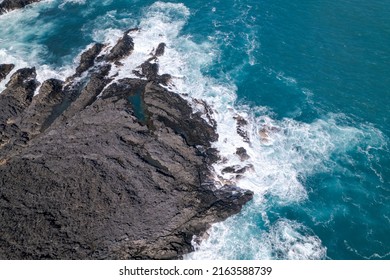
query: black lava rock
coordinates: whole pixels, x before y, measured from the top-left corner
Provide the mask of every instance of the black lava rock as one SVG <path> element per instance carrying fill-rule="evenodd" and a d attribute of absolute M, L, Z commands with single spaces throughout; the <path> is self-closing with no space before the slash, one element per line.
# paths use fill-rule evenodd
<path fill-rule="evenodd" d="M 0 97 L 0 157 L 0 259 L 176 259 L 193 250 L 191 242 L 194 235 L 201 235 L 215 222 L 221 221 L 238 212 L 244 204 L 252 198 L 253 193 L 231 186 L 225 186 L 217 190 L 213 184 L 210 166 L 218 160 L 217 152 L 210 144 L 218 139 L 215 127 L 210 125 L 199 114 L 195 114 L 187 101 L 159 85 L 159 76 L 154 69 L 148 80 L 129 78 L 114 81 L 108 75 L 113 63 L 119 58 L 129 54 L 132 40 L 125 35 L 111 51 L 107 60 L 94 65 L 95 58 L 100 53 L 99 46 L 83 54 L 78 72 L 89 71 L 79 79 L 67 79 L 67 83 L 54 79 L 43 82 L 38 94 L 34 96 L 38 85 L 34 68 L 19 69 L 11 78 Z"/>

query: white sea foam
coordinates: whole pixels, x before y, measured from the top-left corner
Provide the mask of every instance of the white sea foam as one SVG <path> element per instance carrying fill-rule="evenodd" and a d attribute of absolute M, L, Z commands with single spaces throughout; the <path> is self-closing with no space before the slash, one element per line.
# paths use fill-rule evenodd
<path fill-rule="evenodd" d="M 13 71 L 0 84 L 0 92 L 4 90 L 6 84 L 14 72 L 23 67 L 36 67 L 37 73 L 37 80 L 41 83 L 47 79 L 52 78 L 63 79 L 72 73 L 74 65 L 69 65 L 61 67 L 54 67 L 44 63 L 47 52 L 46 47 L 39 42 L 36 38 L 44 37 L 45 34 L 55 27 L 52 22 L 47 22 L 39 17 L 40 10 L 52 1 L 45 1 L 39 5 L 33 5 L 28 9 L 18 10 L 5 14 L 0 17 L 0 26 L 3 26 L 0 30 L 0 59 L 1 63 L 8 63 L 15 64 Z M 30 24 L 34 21 L 34 25 Z"/>
<path fill-rule="evenodd" d="M 279 219 L 271 228 L 269 232 L 265 233 L 262 239 L 266 242 L 262 244 L 264 246 L 263 250 L 269 251 L 273 258 L 282 259 L 298 260 L 301 259 L 323 259 L 326 254 L 326 249 L 323 247 L 319 238 L 312 234 L 309 229 L 298 223 L 284 219 Z"/>
<path fill-rule="evenodd" d="M 18 68 L 30 66 L 26 61 L 36 60 L 38 54 L 44 51 L 42 47 L 32 42 L 30 46 L 27 43 L 27 38 L 33 36 L 34 31 L 25 28 L 28 22 L 37 18 L 40 13 L 35 9 L 30 9 L 26 10 L 18 10 L 5 14 L 0 17 L 0 26 L 2 27 L 0 30 L 0 61 L 3 63 L 9 63 L 17 65 L 7 78 L 0 83 L 0 93 L 4 88 L 9 78 Z M 38 32 L 42 31 L 47 26 L 43 25 L 43 29 L 36 31 Z"/>
<path fill-rule="evenodd" d="M 136 69 L 140 65 L 146 60 L 152 56 L 150 55 L 160 42 L 165 42 L 167 45 L 165 55 L 159 58 L 160 72 L 173 74 L 175 76 L 183 75 L 177 72 L 179 64 L 185 64 L 181 60 L 180 55 L 175 48 L 175 40 L 179 38 L 178 35 L 186 20 L 189 15 L 189 11 L 183 4 L 176 4 L 157 2 L 146 11 L 146 16 L 139 22 L 138 26 L 142 32 L 133 32 L 131 35 L 133 38 L 135 46 L 133 53 L 129 58 L 122 61 L 124 65 L 120 67 L 114 67 L 111 71 L 112 75 L 117 75 L 118 79 L 126 77 L 132 74 L 132 70 Z M 114 45 L 119 38 L 123 35 L 122 31 L 115 29 L 110 29 L 104 31 L 104 41 L 110 45 Z M 98 30 L 96 33 L 100 35 Z"/>
<path fill-rule="evenodd" d="M 195 250 L 194 252 L 185 256 L 186 259 L 289 259 L 293 260 L 302 259 L 322 259 L 326 258 L 326 248 L 321 244 L 321 240 L 306 227 L 301 224 L 291 220 L 283 219 L 278 220 L 267 229 L 262 229 L 256 226 L 256 223 L 250 220 L 241 219 L 240 230 L 237 230 L 236 218 L 232 218 L 222 223 L 215 225 L 209 230 L 209 237 L 200 244 L 193 243 Z"/>
<path fill-rule="evenodd" d="M 86 0 L 64 0 L 59 6 L 59 8 L 65 8 L 63 7 L 67 4 L 77 4 L 82 5 L 86 4 Z"/>

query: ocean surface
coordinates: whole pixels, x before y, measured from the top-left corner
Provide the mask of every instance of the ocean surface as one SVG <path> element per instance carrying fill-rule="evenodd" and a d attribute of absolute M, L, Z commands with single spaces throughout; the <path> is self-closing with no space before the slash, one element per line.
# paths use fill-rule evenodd
<path fill-rule="evenodd" d="M 104 0 L 100 1 L 80 0 L 46 0 L 23 9 L 0 16 L 0 63 L 14 63 L 19 67 L 36 66 L 40 81 L 53 77 L 63 79 L 73 71 L 81 52 L 95 42 L 114 43 L 129 28 L 140 27 L 141 31 L 135 38 L 136 50 L 118 73 L 119 77 L 129 75 L 132 68 L 140 64 L 161 41 L 167 44 L 166 54 L 160 60 L 160 72 L 174 75 L 171 90 L 207 101 L 213 109 L 220 137 L 214 146 L 218 148 L 224 160 L 214 166 L 215 179 L 221 183 L 230 182 L 255 192 L 255 197 L 239 214 L 213 226 L 201 244 L 194 244 L 196 251 L 186 256 L 187 259 L 390 259 L 390 155 L 389 148 L 390 126 L 390 1 L 366 0 L 319 1 L 255 0 L 176 1 Z M 250 166 L 241 179 L 221 171 L 225 166 Z M 236 119 L 242 117 L 249 123 L 243 127 L 250 140 L 246 141 L 236 132 Z M 251 158 L 242 162 L 235 153 L 238 147 L 244 147 Z M 1 91 L 7 81 L 0 83 Z"/>

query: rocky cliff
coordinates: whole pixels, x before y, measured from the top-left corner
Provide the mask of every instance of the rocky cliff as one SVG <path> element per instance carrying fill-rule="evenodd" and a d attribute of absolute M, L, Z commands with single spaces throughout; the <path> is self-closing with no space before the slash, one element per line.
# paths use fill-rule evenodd
<path fill-rule="evenodd" d="M 111 66 L 120 64 L 120 60 L 131 55 L 134 45 L 128 31 L 111 49 L 98 43 L 81 55 L 81 61 L 74 74 L 63 81 L 52 79 L 44 81 L 41 85 L 36 81 L 36 68 L 26 68 L 13 71 L 13 65 L 0 65 L 0 79 L 9 78 L 6 87 L 0 96 L 0 259 L 175 259 L 192 250 L 191 242 L 194 236 L 202 234 L 212 224 L 239 212 L 242 206 L 252 198 L 253 193 L 227 185 L 216 188 L 212 180 L 210 167 L 218 158 L 218 153 L 210 144 L 218 138 L 213 126 L 204 120 L 199 113 L 194 113 L 188 102 L 178 95 L 165 89 L 164 85 L 171 79 L 169 75 L 159 73 L 159 66 L 153 59 L 164 54 L 164 44 L 157 45 L 156 52 L 133 73 L 133 78 L 114 79 L 110 74 Z"/>

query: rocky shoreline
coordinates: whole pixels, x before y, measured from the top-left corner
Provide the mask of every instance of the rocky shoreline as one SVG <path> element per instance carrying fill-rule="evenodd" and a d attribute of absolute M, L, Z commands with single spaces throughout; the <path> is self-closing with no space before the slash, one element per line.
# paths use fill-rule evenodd
<path fill-rule="evenodd" d="M 121 64 L 121 59 L 131 56 L 134 46 L 130 32 L 139 32 L 134 29 L 125 32 L 113 48 L 97 43 L 82 54 L 80 63 L 74 74 L 63 81 L 52 79 L 46 80 L 40 85 L 36 78 L 35 68 L 18 69 L 11 75 L 14 65 L 0 65 L 0 80 L 9 78 L 6 88 L 0 95 L 0 241 L 0 259 L 177 259 L 193 250 L 192 241 L 194 236 L 201 236 L 211 225 L 239 212 L 244 204 L 253 198 L 253 193 L 230 185 L 216 187 L 212 177 L 211 165 L 220 159 L 217 151 L 211 146 L 218 138 L 214 124 L 205 121 L 199 113 L 194 113 L 189 103 L 177 94 L 169 91 L 164 87 L 172 78 L 167 74 L 160 74 L 157 57 L 164 55 L 165 43 L 159 44 L 152 56 L 131 73 L 132 77 L 116 80 L 110 73 L 110 68 Z M 204 102 L 205 111 L 211 111 Z M 38 88 L 39 94 L 33 95 Z"/>

